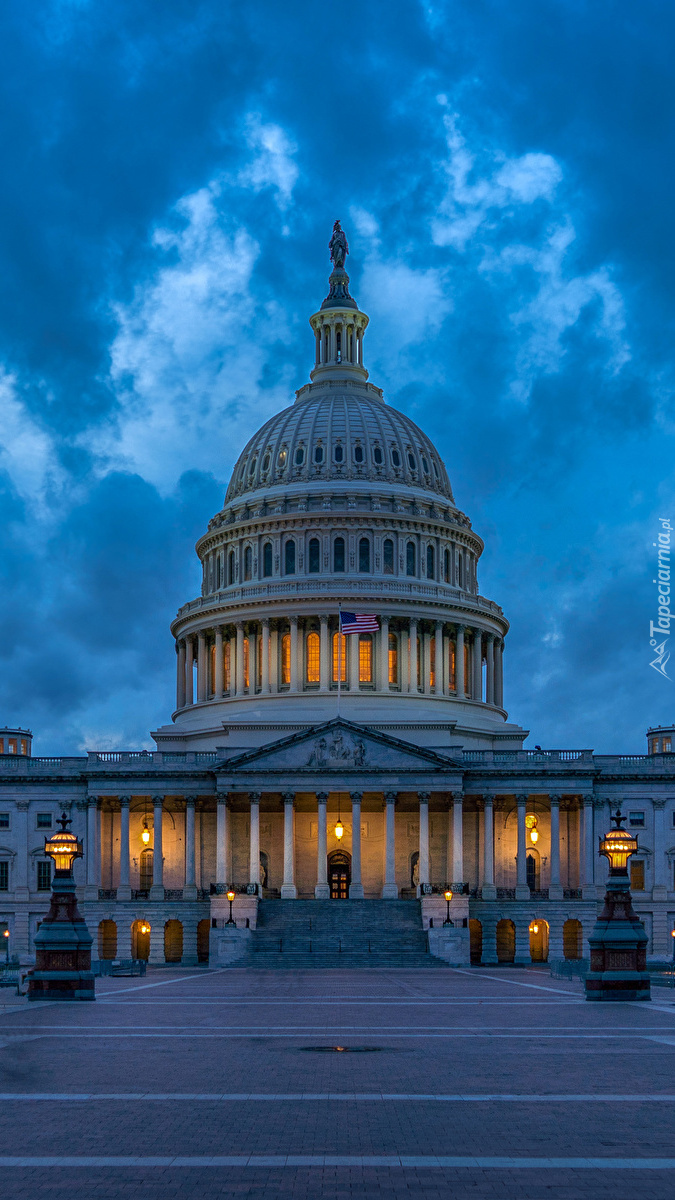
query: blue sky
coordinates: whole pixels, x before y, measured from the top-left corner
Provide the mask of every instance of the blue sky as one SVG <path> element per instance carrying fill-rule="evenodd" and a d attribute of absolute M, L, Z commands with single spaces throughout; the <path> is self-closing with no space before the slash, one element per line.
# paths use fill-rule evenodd
<path fill-rule="evenodd" d="M 174 703 L 175 659 L 168 625 L 178 606 L 200 590 L 193 544 L 221 503 L 235 456 L 252 432 L 306 381 L 314 348 L 307 320 L 325 294 L 329 229 L 339 215 L 350 239 L 352 291 L 371 318 L 365 352 L 372 379 L 436 441 L 448 467 L 457 500 L 485 540 L 480 591 L 501 603 L 512 625 L 505 660 L 505 697 L 512 718 L 533 731 L 529 744 L 642 753 L 646 726 L 675 719 L 674 684 L 650 668 L 649 620 L 655 616 L 654 559 L 659 517 L 675 517 L 673 373 L 674 9 L 656 1 L 456 0 L 426 3 L 368 0 L 356 9 L 269 0 L 115 1 L 41 0 L 4 8 L 0 44 L 0 412 L 1 722 L 33 727 L 36 754 L 151 745 L 147 731 L 166 721 Z"/>

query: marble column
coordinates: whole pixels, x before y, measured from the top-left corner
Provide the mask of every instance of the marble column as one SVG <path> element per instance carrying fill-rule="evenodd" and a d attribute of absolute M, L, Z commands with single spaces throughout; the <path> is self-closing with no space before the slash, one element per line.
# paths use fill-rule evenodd
<path fill-rule="evenodd" d="M 294 835 L 294 811 L 295 793 L 291 792 L 282 793 L 282 798 L 284 806 L 284 846 L 283 869 L 283 881 L 281 889 L 281 899 L 297 899 L 297 891 L 295 880 Z"/>
<path fill-rule="evenodd" d="M 194 645 L 192 637 L 186 638 L 186 654 L 185 683 L 186 705 L 192 705 L 194 701 Z"/>
<path fill-rule="evenodd" d="M 350 793 L 352 808 L 352 863 L 351 882 L 349 890 L 349 898 L 360 899 L 364 897 L 361 869 L 361 808 L 362 792 L 357 792 Z"/>
<path fill-rule="evenodd" d="M 259 809 L 261 796 L 261 792 L 249 792 L 248 796 L 250 804 L 250 826 L 249 849 L 249 885 L 255 886 L 256 894 L 260 894 L 260 841 L 259 830 L 260 826 L 259 815 Z"/>
<path fill-rule="evenodd" d="M 217 626 L 215 632 L 215 658 L 214 681 L 214 692 L 216 699 L 222 697 L 223 693 L 223 630 L 222 626 Z"/>
<path fill-rule="evenodd" d="M 117 899 L 120 902 L 131 900 L 130 875 L 130 796 L 120 796 L 120 859 L 119 882 L 117 890 Z"/>
<path fill-rule="evenodd" d="M 486 679 L 486 703 L 493 705 L 495 701 L 495 689 L 494 666 L 495 661 L 494 644 L 494 634 L 488 632 L 486 640 L 487 641 L 486 654 L 487 658 Z"/>
<path fill-rule="evenodd" d="M 419 895 L 424 894 L 426 886 L 430 885 L 429 839 L 429 792 L 418 791 L 419 811 Z"/>
<path fill-rule="evenodd" d="M 185 706 L 185 675 L 186 649 L 184 639 L 180 639 L 177 643 L 177 676 L 176 707 L 179 709 Z"/>
<path fill-rule="evenodd" d="M 481 891 L 483 900 L 495 900 L 497 895 L 494 880 L 494 797 L 489 794 L 483 794 L 483 879 Z"/>
<path fill-rule="evenodd" d="M 299 671 L 298 654 L 298 619 L 297 615 L 290 615 L 290 684 L 289 686 L 290 692 L 298 692 Z"/>
<path fill-rule="evenodd" d="M 14 872 L 14 884 L 15 898 L 24 901 L 28 901 L 29 897 L 28 864 L 28 823 L 29 801 L 21 799 L 16 801 L 14 816 L 14 834 L 16 849 L 17 849 Z M 84 848 L 88 853 L 88 845 Z"/>
<path fill-rule="evenodd" d="M 482 701 L 482 633 L 480 629 L 475 629 L 473 635 L 473 641 L 472 664 L 473 671 L 472 696 L 474 700 Z"/>
<path fill-rule="evenodd" d="M 382 898 L 389 899 L 397 899 L 399 894 L 395 876 L 395 809 L 397 797 L 397 793 L 389 792 L 384 795 L 385 807 L 385 858 L 384 883 L 382 891 Z"/>
<path fill-rule="evenodd" d="M 452 850 L 453 864 L 451 884 L 452 890 L 461 893 L 464 885 L 463 844 L 463 797 L 461 793 L 454 793 L 453 798 L 453 845 Z"/>
<path fill-rule="evenodd" d="M 499 707 L 503 707 L 503 655 L 504 643 L 502 638 L 495 641 L 495 705 Z"/>
<path fill-rule="evenodd" d="M 399 642 L 400 664 L 399 670 L 400 678 L 400 689 L 401 693 L 408 693 L 410 689 L 409 676 L 409 633 L 403 628 L 399 635 Z"/>
<path fill-rule="evenodd" d="M 422 690 L 425 695 L 431 694 L 431 636 L 429 631 L 424 631 L 421 638 L 421 651 L 422 655 L 421 664 Z"/>
<path fill-rule="evenodd" d="M 243 622 L 236 622 L 236 649 L 235 680 L 235 692 L 237 696 L 243 695 L 245 691 L 244 660 L 244 629 Z"/>
<path fill-rule="evenodd" d="M 464 628 L 461 624 L 456 627 L 456 646 L 455 669 L 455 687 L 456 693 L 459 698 L 463 698 L 466 693 L 464 641 Z"/>
<path fill-rule="evenodd" d="M 435 624 L 435 661 L 434 665 L 435 675 L 435 694 L 440 695 L 444 694 L 444 652 L 443 623 L 438 620 Z"/>
<path fill-rule="evenodd" d="M 330 899 L 330 890 L 327 879 L 327 809 L 328 793 L 316 793 L 318 818 L 317 823 L 317 882 L 315 886 L 315 899 Z"/>
<path fill-rule="evenodd" d="M 97 845 L 98 823 L 98 799 L 91 796 L 88 801 L 87 816 L 87 837 L 85 850 L 86 854 L 86 875 L 85 900 L 98 900 L 98 883 L 97 860 L 99 856 L 99 849 Z"/>
<path fill-rule="evenodd" d="M 347 635 L 346 644 L 349 665 L 347 685 L 349 691 L 359 691 L 359 647 L 360 635 L 358 633 Z"/>
<path fill-rule="evenodd" d="M 587 899 L 596 899 L 596 893 L 594 879 L 594 857 L 593 853 L 594 843 L 593 818 L 593 796 L 589 794 L 582 797 L 582 806 L 580 810 L 579 849 L 579 877 L 582 887 L 582 898 Z"/>
<path fill-rule="evenodd" d="M 328 622 L 328 614 L 320 614 L 320 684 L 319 691 L 326 694 L 330 689 L 330 646 Z"/>
<path fill-rule="evenodd" d="M 409 622 L 410 629 L 409 648 L 409 660 L 410 692 L 417 695 L 418 689 L 418 622 L 417 618 L 411 618 Z"/>
<path fill-rule="evenodd" d="M 185 822 L 185 881 L 183 891 L 183 900 L 197 900 L 197 891 L 195 873 L 195 797 L 186 797 Z"/>
<path fill-rule="evenodd" d="M 526 794 L 517 795 L 517 870 L 516 899 L 530 899 L 530 890 L 527 884 L 526 845 L 526 826 L 525 822 L 527 802 L 528 798 Z"/>
<path fill-rule="evenodd" d="M 563 891 L 560 880 L 560 797 L 555 795 L 550 795 L 550 816 L 551 834 L 549 890 L 549 900 L 563 900 Z"/>
<path fill-rule="evenodd" d="M 595 835 L 593 839 L 593 848 L 597 847 L 600 838 L 605 836 L 611 825 L 611 803 L 609 799 L 595 797 L 593 802 Z M 597 898 L 602 899 L 605 892 L 609 869 L 608 860 L 598 854 L 593 854 L 595 883 L 597 888 Z"/>
<path fill-rule="evenodd" d="M 385 693 L 389 691 L 389 621 L 387 617 L 382 617 L 380 625 L 379 642 L 379 690 Z"/>
<path fill-rule="evenodd" d="M 654 900 L 667 900 L 665 845 L 664 810 L 666 799 L 661 797 L 652 799 L 654 827 L 654 848 L 653 859 L 654 867 L 652 896 Z"/>
<path fill-rule="evenodd" d="M 226 891 L 230 881 L 229 826 L 230 828 L 229 813 L 226 793 L 218 793 L 217 798 L 216 858 L 216 890 L 222 893 Z"/>
<path fill-rule="evenodd" d="M 270 673 L 269 669 L 270 661 L 270 619 L 266 617 L 261 620 L 261 637 L 262 641 L 261 648 L 261 692 L 268 695 L 270 691 Z"/>
<path fill-rule="evenodd" d="M 206 646 L 206 634 L 201 630 L 198 635 L 197 679 L 197 695 L 198 701 L 205 701 L 207 697 L 207 669 Z"/>
<path fill-rule="evenodd" d="M 150 899 L 154 901 L 164 901 L 163 864 L 163 845 L 162 830 L 163 808 L 163 798 L 155 796 L 153 800 L 153 881 L 150 891 Z"/>

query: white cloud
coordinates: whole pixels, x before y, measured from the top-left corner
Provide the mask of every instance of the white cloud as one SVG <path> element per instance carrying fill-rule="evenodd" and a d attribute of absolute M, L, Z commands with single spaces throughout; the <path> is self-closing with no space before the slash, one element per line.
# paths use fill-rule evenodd
<path fill-rule="evenodd" d="M 245 123 L 245 134 L 248 147 L 255 155 L 251 162 L 239 172 L 238 179 L 239 183 L 258 192 L 267 188 L 275 189 L 277 203 L 280 209 L 285 210 L 290 203 L 293 189 L 298 178 L 298 168 L 293 158 L 297 148 L 280 126 L 270 123 L 264 124 L 259 114 L 249 114 Z"/>
<path fill-rule="evenodd" d="M 31 505 L 44 504 L 48 492 L 63 482 L 63 473 L 58 463 L 53 440 L 35 421 L 18 393 L 16 377 L 0 366 L 0 410 L 2 414 L 2 437 L 0 445 L 0 470 L 6 471 L 19 495 Z"/>

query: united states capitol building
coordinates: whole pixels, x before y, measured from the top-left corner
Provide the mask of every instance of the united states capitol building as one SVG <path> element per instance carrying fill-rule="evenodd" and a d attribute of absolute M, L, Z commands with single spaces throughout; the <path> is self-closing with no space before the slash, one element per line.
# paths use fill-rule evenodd
<path fill-rule="evenodd" d="M 224 502 L 196 546 L 203 572 L 201 594 L 181 606 L 172 625 L 176 666 L 176 708 L 167 724 L 154 731 L 155 751 L 95 751 L 81 757 L 33 757 L 30 730 L 0 729 L 0 926 L 9 929 L 10 952 L 29 962 L 36 928 L 47 909 L 51 876 L 43 839 L 65 808 L 86 850 L 76 869 L 83 909 L 99 958 L 148 958 L 151 963 L 237 962 L 260 946 L 262 965 L 273 951 L 266 930 L 293 947 L 314 913 L 315 947 L 329 958 L 333 946 L 319 931 L 344 929 L 346 950 L 407 946 L 400 929 L 419 930 L 427 952 L 452 962 L 515 963 L 582 957 L 603 891 L 606 863 L 597 856 L 598 837 L 610 827 L 610 806 L 620 805 L 641 846 L 631 865 L 634 902 L 649 934 L 652 959 L 669 958 L 675 921 L 675 759 L 672 727 L 649 730 L 646 755 L 597 755 L 590 749 L 522 749 L 528 731 L 511 721 L 502 703 L 508 623 L 499 605 L 479 592 L 479 562 L 484 543 L 455 501 L 448 473 L 432 441 L 369 380 L 364 351 L 368 318 L 350 295 L 344 235 L 336 222 L 328 296 L 310 319 L 315 364 L 294 402 L 263 425 L 238 456 Z M 377 630 L 344 636 L 339 629 L 339 609 L 377 617 Z M 450 927 L 443 892 L 452 888 Z"/>

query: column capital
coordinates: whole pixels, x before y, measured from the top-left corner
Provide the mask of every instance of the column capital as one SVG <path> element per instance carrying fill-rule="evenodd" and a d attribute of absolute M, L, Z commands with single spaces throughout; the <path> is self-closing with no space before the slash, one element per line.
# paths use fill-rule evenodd
<path fill-rule="evenodd" d="M 517 806 L 526 806 L 528 802 L 529 798 L 529 793 L 521 793 L 516 795 Z"/>
<path fill-rule="evenodd" d="M 652 805 L 654 809 L 660 810 L 664 808 L 666 803 L 666 798 L 662 797 L 658 797 L 656 798 L 652 798 Z"/>
<path fill-rule="evenodd" d="M 431 797 L 431 792 L 427 791 L 418 791 L 417 793 L 418 799 L 420 803 L 428 803 Z"/>
<path fill-rule="evenodd" d="M 249 790 L 248 795 L 249 802 L 257 804 L 261 801 L 262 792 L 250 791 Z"/>
<path fill-rule="evenodd" d="M 286 804 L 294 804 L 295 798 L 295 792 L 283 792 L 281 795 L 282 801 Z"/>
<path fill-rule="evenodd" d="M 269 631 L 270 625 L 270 618 L 267 616 L 260 618 L 260 624 L 263 629 L 268 629 Z"/>
<path fill-rule="evenodd" d="M 217 805 L 227 805 L 228 801 L 229 793 L 227 792 L 217 792 L 216 795 L 216 799 Z"/>
<path fill-rule="evenodd" d="M 594 805 L 595 799 L 593 794 L 582 794 L 580 797 L 582 804 L 591 806 Z"/>
<path fill-rule="evenodd" d="M 353 802 L 360 803 L 362 799 L 363 793 L 359 791 L 349 792 L 350 798 Z"/>
<path fill-rule="evenodd" d="M 384 797 L 385 803 L 390 804 L 396 804 L 398 797 L 398 792 L 385 792 Z"/>
<path fill-rule="evenodd" d="M 243 633 L 244 629 L 244 622 L 240 620 L 235 622 L 235 628 L 237 633 Z"/>
<path fill-rule="evenodd" d="M 296 627 L 298 624 L 298 614 L 290 614 L 289 621 L 291 626 L 295 625 Z"/>
<path fill-rule="evenodd" d="M 27 800 L 18 800 L 15 802 L 15 806 L 18 811 L 28 811 L 30 802 Z M 80 807 L 84 808 L 88 807 L 88 803 L 86 802 L 83 804 L 78 803 L 77 807 L 80 808 Z"/>
<path fill-rule="evenodd" d="M 561 795 L 557 793 L 549 793 L 549 803 L 551 808 L 556 807 L 560 808 L 561 799 Z"/>
<path fill-rule="evenodd" d="M 118 798 L 121 808 L 129 808 L 131 800 L 131 797 L 127 795 L 119 795 Z"/>
<path fill-rule="evenodd" d="M 319 804 L 326 804 L 330 793 L 322 792 L 318 792 L 314 794 Z"/>
<path fill-rule="evenodd" d="M 327 623 L 329 619 L 329 614 L 327 613 L 323 613 L 319 614 L 319 619 L 321 623 Z"/>
<path fill-rule="evenodd" d="M 495 797 L 493 793 L 485 791 L 482 796 L 483 803 L 486 804 L 493 805 Z"/>
<path fill-rule="evenodd" d="M 485 631 L 485 635 L 488 641 L 489 642 L 493 642 L 496 640 L 496 636 L 494 632 L 489 630 Z"/>
<path fill-rule="evenodd" d="M 454 792 L 450 791 L 448 794 L 448 798 L 449 804 L 462 804 L 465 797 L 464 792 Z"/>
<path fill-rule="evenodd" d="M 185 795 L 184 799 L 186 806 L 194 807 L 198 796 L 192 795 Z"/>

